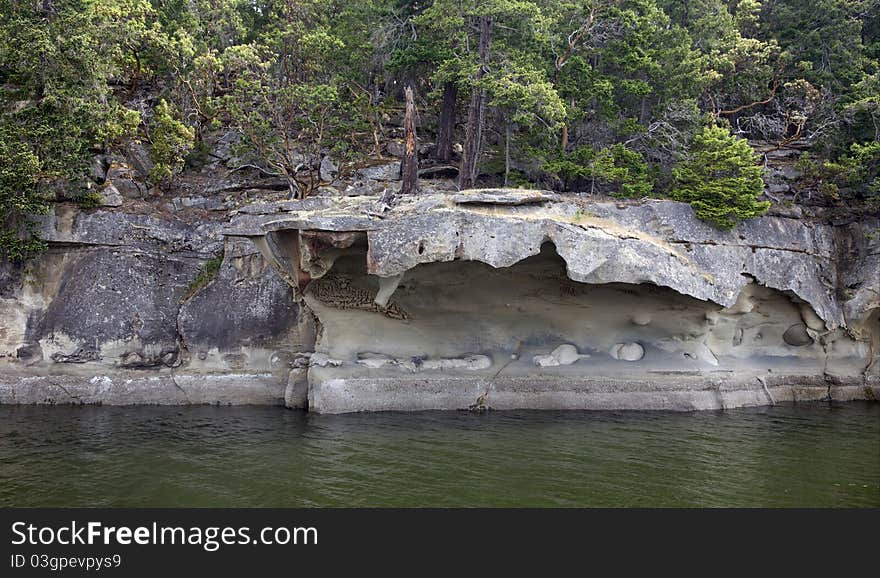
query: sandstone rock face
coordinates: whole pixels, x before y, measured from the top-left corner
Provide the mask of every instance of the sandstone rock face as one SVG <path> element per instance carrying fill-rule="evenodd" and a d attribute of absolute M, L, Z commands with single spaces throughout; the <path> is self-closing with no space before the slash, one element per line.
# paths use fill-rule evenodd
<path fill-rule="evenodd" d="M 645 354 L 644 347 L 637 343 L 631 342 L 629 343 L 620 343 L 613 345 L 609 353 L 615 359 L 625 361 L 638 361 L 642 360 Z"/>
<path fill-rule="evenodd" d="M 216 278 L 187 299 L 180 305 L 177 321 L 180 336 L 192 358 L 189 366 L 209 369 L 225 369 L 236 370 L 255 368 L 284 371 L 296 352 L 312 349 L 311 332 L 303 326 L 299 307 L 293 299 L 293 289 L 272 270 L 252 244 L 242 240 L 231 240 L 227 243 L 222 265 Z"/>
<path fill-rule="evenodd" d="M 120 207 L 123 203 L 123 197 L 113 184 L 108 184 L 100 193 L 101 198 L 100 205 L 107 207 Z"/>
<path fill-rule="evenodd" d="M 40 235 L 51 243 L 48 253 L 25 266 L 3 264 L 0 272 L 0 402 L 54 402 L 159 403 L 281 403 L 289 371 L 288 360 L 295 351 L 312 349 L 309 316 L 302 317 L 291 288 L 270 268 L 250 242 L 224 238 L 220 234 L 221 222 L 190 221 L 170 215 L 152 215 L 103 210 L 82 211 L 72 206 L 60 205 L 40 222 Z M 207 261 L 223 258 L 217 277 L 199 279 Z M 240 376 L 240 391 L 235 394 L 236 382 L 230 375 Z M 58 388 L 40 381 L 58 379 Z"/>
<path fill-rule="evenodd" d="M 331 182 L 335 179 L 338 174 L 339 170 L 332 160 L 329 156 L 324 156 L 321 161 L 319 169 L 319 175 L 322 181 Z"/>
<path fill-rule="evenodd" d="M 315 315 L 320 329 L 315 349 L 338 362 L 332 366 L 312 366 L 309 372 L 309 403 L 312 410 L 328 412 L 369 410 L 480 407 L 666 407 L 671 397 L 657 392 L 676 386 L 676 409 L 769 403 L 764 384 L 824 381 L 867 390 L 878 365 L 877 292 L 869 280 L 880 278 L 874 248 L 860 237 L 863 224 L 836 227 L 787 216 L 769 216 L 748 221 L 731 232 L 721 232 L 695 219 L 688 205 L 665 201 L 634 203 L 586 203 L 539 191 L 485 190 L 405 199 L 392 209 L 377 213 L 375 197 L 332 199 L 254 207 L 232 220 L 226 235 L 252 238 Z M 417 385 L 408 377 L 401 359 L 459 358 L 478 354 L 492 361 L 487 368 L 422 367 Z M 842 263 L 841 251 L 855 257 Z M 718 390 L 706 399 L 706 388 Z"/>
<path fill-rule="evenodd" d="M 107 189 L 125 182 L 135 189 L 118 192 L 119 207 L 84 210 L 63 203 L 39 222 L 39 234 L 50 243 L 49 252 L 27 265 L 0 264 L 0 403 L 270 403 L 328 413 L 367 410 L 510 408 L 698 409 L 765 404 L 774 400 L 867 397 L 880 387 L 880 250 L 877 218 L 834 226 L 783 214 L 753 219 L 726 233 L 695 220 L 689 206 L 664 200 L 637 203 L 589 202 L 542 191 L 488 190 L 424 194 L 387 206 L 376 196 L 317 197 L 304 200 L 244 205 L 228 220 L 229 202 L 207 192 L 214 181 L 160 207 L 138 200 L 143 184 L 111 159 L 106 167 Z M 241 186 L 232 182 L 222 188 L 224 196 Z"/>
<path fill-rule="evenodd" d="M 589 355 L 583 355 L 579 354 L 576 347 L 570 344 L 563 344 L 555 348 L 550 354 L 537 355 L 532 358 L 536 366 L 543 367 L 551 367 L 567 365 L 571 365 L 583 358 L 589 358 Z"/>
<path fill-rule="evenodd" d="M 384 164 L 375 165 L 358 170 L 358 174 L 361 178 L 379 181 L 395 181 L 400 179 L 400 174 L 401 166 L 400 162 L 392 162 Z"/>
<path fill-rule="evenodd" d="M 397 208 L 389 219 L 372 216 L 367 209 L 374 200 L 360 197 L 328 205 L 301 205 L 301 211 L 282 205 L 264 207 L 262 215 L 244 215 L 233 220 L 228 235 L 260 236 L 286 230 L 366 231 L 368 239 L 367 273 L 381 277 L 395 277 L 421 264 L 456 260 L 479 261 L 496 268 L 509 266 L 540 252 L 542 245 L 549 242 L 566 262 L 568 278 L 581 283 L 647 283 L 668 287 L 682 294 L 732 307 L 744 286 L 754 283 L 790 293 L 808 303 L 831 330 L 844 325 L 843 304 L 835 296 L 838 271 L 832 228 L 783 217 L 764 217 L 747 221 L 731 232 L 720 231 L 695 219 L 689 205 L 666 201 L 654 201 L 621 207 L 614 203 L 595 203 L 583 207 L 570 202 L 553 202 L 551 195 L 542 205 L 504 206 L 493 211 L 465 205 L 450 208 L 447 197 L 420 197 Z M 870 257 L 868 270 L 850 274 L 869 275 L 877 272 L 880 264 Z"/>
<path fill-rule="evenodd" d="M 806 325 L 802 323 L 790 326 L 783 334 L 783 340 L 788 344 L 796 347 L 810 345 L 814 341 L 808 332 Z"/>

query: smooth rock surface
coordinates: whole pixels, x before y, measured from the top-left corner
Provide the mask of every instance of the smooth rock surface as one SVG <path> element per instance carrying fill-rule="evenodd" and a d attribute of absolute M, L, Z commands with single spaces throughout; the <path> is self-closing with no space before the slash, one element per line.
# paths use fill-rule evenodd
<path fill-rule="evenodd" d="M 399 161 L 388 163 L 375 165 L 359 169 L 357 172 L 358 176 L 365 179 L 380 181 L 395 181 L 400 179 L 401 163 Z"/>
<path fill-rule="evenodd" d="M 623 361 L 630 361 L 632 362 L 639 361 L 644 357 L 645 353 L 644 347 L 638 343 L 620 343 L 613 345 L 610 351 L 611 356 L 615 359 Z"/>
<path fill-rule="evenodd" d="M 281 279 L 249 241 L 223 238 L 219 233 L 222 223 L 195 217 L 189 222 L 184 211 L 171 215 L 139 213 L 136 201 L 129 210 L 83 210 L 71 205 L 57 205 L 53 213 L 39 219 L 40 235 L 49 242 L 49 252 L 24 266 L 0 265 L 0 372 L 10 396 L 22 403 L 66 403 L 75 398 L 57 395 L 56 381 L 84 403 L 266 403 L 281 403 L 290 358 L 298 351 L 313 349 L 312 317 L 301 315 L 290 286 Z M 206 262 L 219 256 L 223 259 L 217 276 L 198 281 Z M 252 375 L 260 375 L 260 383 L 273 383 L 273 394 L 257 393 L 249 383 Z M 198 390 L 183 392 L 177 386 L 188 382 Z M 114 386 L 98 387 L 106 378 Z M 239 386 L 232 375 L 242 376 Z"/>

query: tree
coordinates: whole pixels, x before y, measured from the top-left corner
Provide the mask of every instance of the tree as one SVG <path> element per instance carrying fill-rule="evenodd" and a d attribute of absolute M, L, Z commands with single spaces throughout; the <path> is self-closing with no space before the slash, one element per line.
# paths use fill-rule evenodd
<path fill-rule="evenodd" d="M 150 144 L 150 155 L 154 165 L 150 177 L 156 181 L 166 181 L 183 170 L 186 155 L 192 150 L 196 131 L 176 118 L 177 114 L 163 98 L 155 109 L 149 136 Z"/>
<path fill-rule="evenodd" d="M 420 80 L 429 82 L 435 89 L 434 94 L 439 95 L 440 101 L 434 157 L 439 160 L 449 162 L 452 158 L 454 142 L 460 77 L 458 66 L 449 66 L 456 61 L 455 52 L 461 49 L 456 43 L 456 36 L 450 33 L 457 28 L 455 14 L 432 9 L 431 3 L 426 6 L 421 3 L 405 4 L 402 8 L 402 15 L 395 14 L 396 25 L 390 26 L 391 32 L 386 34 L 386 46 L 390 56 L 385 69 L 392 74 L 401 75 L 406 83 L 410 85 Z"/>
<path fill-rule="evenodd" d="M 855 140 L 865 140 L 871 138 L 876 141 L 880 141 L 880 72 L 872 75 L 866 75 L 860 82 L 853 86 L 849 96 L 843 103 L 842 115 L 848 135 Z"/>
<path fill-rule="evenodd" d="M 663 118 L 667 111 L 676 111 L 686 108 L 681 103 L 693 101 L 699 94 L 706 82 L 698 56 L 686 31 L 671 21 L 654 0 L 591 0 L 587 2 L 560 2 L 552 15 L 551 59 L 554 70 L 554 84 L 567 109 L 566 127 L 560 142 L 563 155 L 582 146 L 592 147 L 609 145 L 624 140 L 629 148 L 640 148 L 643 154 L 648 153 L 647 142 L 661 132 L 668 132 L 682 118 Z"/>
<path fill-rule="evenodd" d="M 50 207 L 47 200 L 37 188 L 42 168 L 40 160 L 32 151 L 29 145 L 16 140 L 6 129 L 0 132 L 0 258 L 15 261 L 27 259 L 45 248 L 45 244 L 35 237 L 33 223 L 30 219 L 30 215 L 46 213 Z"/>
<path fill-rule="evenodd" d="M 436 141 L 435 158 L 449 163 L 455 142 L 461 142 L 460 187 L 471 187 L 483 180 L 508 184 L 529 181 L 631 197 L 670 192 L 708 205 L 699 212 L 727 225 L 741 215 L 722 211 L 727 206 L 749 214 L 749 195 L 721 198 L 741 185 L 755 192 L 750 159 L 728 175 L 735 186 L 712 192 L 711 180 L 694 160 L 707 153 L 707 138 L 732 155 L 745 149 L 729 133 L 726 141 L 702 126 L 704 122 L 726 127 L 738 137 L 805 149 L 815 158 L 813 180 L 839 193 L 837 206 L 860 205 L 877 187 L 873 176 L 880 123 L 880 0 L 416 0 L 0 0 L 0 117 L 5 158 L 22 168 L 7 171 L 6 182 L 21 183 L 17 193 L 9 189 L 1 232 L 8 239 L 31 239 L 26 210 L 40 211 L 52 200 L 87 200 L 95 156 L 124 154 L 131 138 L 148 143 L 155 168 L 149 178 L 173 195 L 176 175 L 210 155 L 210 145 L 228 130 L 240 133 L 233 170 L 249 168 L 284 180 L 292 196 L 305 197 L 322 185 L 320 163 L 329 155 L 344 175 L 359 160 L 382 157 L 383 141 L 403 117 L 407 85 L 425 122 L 418 125 L 421 138 Z"/>
<path fill-rule="evenodd" d="M 774 39 L 764 40 L 753 36 L 759 32 L 758 13 L 761 4 L 755 0 L 741 0 L 729 2 L 722 0 L 701 0 L 685 2 L 681 0 L 663 0 L 673 18 L 685 22 L 694 49 L 700 54 L 701 74 L 704 80 L 704 88 L 701 95 L 705 107 L 715 116 L 734 117 L 752 112 L 756 108 L 773 100 L 780 88 L 782 69 L 780 49 Z"/>
<path fill-rule="evenodd" d="M 761 10 L 762 34 L 775 40 L 788 54 L 788 60 L 801 71 L 803 77 L 813 85 L 827 87 L 837 93 L 846 93 L 849 87 L 860 81 L 864 73 L 877 63 L 872 64 L 863 41 L 863 30 L 869 22 L 869 16 L 876 18 L 878 9 L 876 0 L 779 0 L 764 2 Z"/>
<path fill-rule="evenodd" d="M 64 194 L 63 198 L 84 201 L 91 197 L 86 174 L 93 156 L 123 142 L 136 131 L 140 122 L 139 113 L 122 105 L 115 95 L 116 86 L 132 77 L 133 70 L 127 57 L 130 43 L 146 42 L 152 13 L 148 2 L 137 0 L 109 0 L 105 2 L 86 0 L 56 0 L 52 2 L 23 2 L 0 0 L 0 108 L 0 252 L 3 258 L 13 260 L 27 259 L 46 245 L 35 238 L 29 215 L 47 212 L 58 191 Z"/>
<path fill-rule="evenodd" d="M 222 54 L 223 74 L 235 78 L 223 103 L 231 125 L 242 134 L 240 151 L 248 161 L 245 165 L 285 180 L 291 197 L 304 198 L 321 185 L 319 168 L 322 156 L 326 150 L 343 141 L 339 134 L 346 121 L 345 114 L 353 111 L 343 109 L 343 94 L 340 79 L 332 64 L 339 61 L 346 46 L 333 32 L 330 22 L 332 6 L 316 3 L 308 3 L 280 12 L 274 25 L 261 42 L 230 47 Z"/>
<path fill-rule="evenodd" d="M 654 184 L 646 163 L 639 153 L 626 149 L 621 143 L 597 150 L 591 147 L 582 146 L 545 164 L 544 168 L 562 178 L 566 189 L 570 190 L 585 179 L 590 181 L 590 192 L 606 192 L 619 197 L 645 197 L 653 192 Z"/>
<path fill-rule="evenodd" d="M 880 207 L 880 141 L 873 141 L 864 143 L 853 143 L 848 150 L 833 161 L 826 161 L 822 167 L 821 174 L 830 181 L 825 188 L 825 192 L 830 193 L 833 198 L 851 202 L 860 198 L 867 200 L 868 209 L 876 212 Z M 860 203 L 854 202 L 851 207 L 853 212 L 857 214 Z M 842 198 L 841 192 L 844 188 L 848 189 L 846 198 Z"/>
<path fill-rule="evenodd" d="M 283 177 L 288 187 L 291 198 L 304 198 L 313 192 L 320 184 L 319 168 L 322 150 L 330 144 L 329 134 L 339 120 L 339 91 L 333 84 L 314 82 L 296 83 L 270 71 L 280 65 L 271 55 L 256 59 L 241 73 L 225 102 L 232 124 L 242 135 L 240 151 L 250 163 L 241 167 L 253 167 L 268 175 Z M 258 52 L 252 52 L 249 56 L 257 56 Z"/>
<path fill-rule="evenodd" d="M 482 152 L 482 142 L 486 104 L 486 88 L 482 82 L 488 70 L 488 63 L 494 19 L 491 14 L 483 14 L 478 17 L 479 34 L 476 70 L 473 76 L 470 101 L 467 120 L 462 158 L 459 175 L 459 187 L 463 189 L 471 187 L 475 184 L 478 174 L 480 156 Z"/>
<path fill-rule="evenodd" d="M 703 128 L 695 137 L 688 158 L 673 170 L 676 185 L 671 194 L 673 199 L 690 203 L 697 217 L 725 230 L 733 228 L 739 221 L 758 216 L 766 212 L 770 205 L 769 201 L 760 201 L 756 198 L 763 192 L 763 169 L 757 165 L 756 155 L 746 140 L 730 134 L 729 129 L 716 125 L 711 125 Z"/>
<path fill-rule="evenodd" d="M 140 121 L 138 112 L 123 106 L 114 97 L 111 81 L 131 74 L 124 57 L 126 41 L 118 28 L 129 30 L 145 27 L 144 20 L 149 14 L 149 4 L 132 0 L 118 0 L 102 3 L 85 0 L 56 0 L 46 11 L 41 3 L 4 1 L 0 5 L 0 26 L 6 33 L 0 40 L 0 73 L 6 82 L 2 89 L 2 100 L 18 102 L 16 107 L 2 111 L 3 122 L 15 127 L 18 140 L 29 145 L 41 162 L 43 179 L 75 179 L 82 175 L 95 148 L 108 146 L 134 133 Z M 125 10 L 125 21 L 120 23 L 120 15 Z"/>
<path fill-rule="evenodd" d="M 445 86 L 445 82 L 455 82 L 459 91 L 469 94 L 462 155 L 459 173 L 459 188 L 472 187 L 476 183 L 486 142 L 486 119 L 491 107 L 496 106 L 496 94 L 492 89 L 500 89 L 507 79 L 517 83 L 521 77 L 538 78 L 549 86 L 547 72 L 540 64 L 549 38 L 547 32 L 548 20 L 545 16 L 540 3 L 532 0 L 478 0 L 472 3 L 462 3 L 457 0 L 436 0 L 413 21 L 416 27 L 432 38 L 443 38 L 441 52 L 443 58 L 437 65 L 436 79 Z M 496 112 L 509 112 L 514 100 L 509 99 L 503 103 L 497 102 Z M 511 143 L 510 133 L 506 126 L 502 139 L 507 144 Z M 447 107 L 452 108 L 452 97 L 447 93 Z"/>
<path fill-rule="evenodd" d="M 530 62 L 509 62 L 502 61 L 495 70 L 486 77 L 485 83 L 498 119 L 503 128 L 504 168 L 504 186 L 508 186 L 512 160 L 512 145 L 515 139 L 514 128 L 522 138 L 539 143 L 548 142 L 560 131 L 565 114 L 565 107 L 544 70 L 537 68 Z"/>
<path fill-rule="evenodd" d="M 405 108 L 406 106 L 404 128 L 405 135 L 404 142 L 404 158 L 402 162 L 402 177 L 401 194 L 406 195 L 417 192 L 418 169 L 418 160 L 417 141 L 415 125 L 415 116 L 416 116 L 413 90 L 411 86 L 407 86 L 405 90 Z"/>

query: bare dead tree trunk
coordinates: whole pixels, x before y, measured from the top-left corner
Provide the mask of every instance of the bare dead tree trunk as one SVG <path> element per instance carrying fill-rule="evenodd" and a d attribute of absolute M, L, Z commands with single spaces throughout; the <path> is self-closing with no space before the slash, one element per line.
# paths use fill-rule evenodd
<path fill-rule="evenodd" d="M 299 186 L 293 177 L 289 175 L 285 176 L 288 189 L 288 194 L 289 192 L 288 200 L 301 199 Z"/>
<path fill-rule="evenodd" d="M 402 162 L 402 179 L 401 194 L 405 195 L 417 193 L 418 167 L 417 139 L 415 127 L 415 108 L 413 90 L 411 86 L 405 87 L 405 113 L 404 130 L 405 134 L 404 143 L 404 158 Z"/>
<path fill-rule="evenodd" d="M 436 151 L 435 155 L 438 160 L 447 161 L 451 161 L 454 136 L 457 96 L 457 87 L 454 82 L 445 82 L 443 90 L 443 96 L 440 113 Z"/>
<path fill-rule="evenodd" d="M 511 129 L 511 125 L 508 120 L 505 127 L 505 165 L 504 182 L 503 186 L 507 187 L 509 182 L 510 164 L 510 149 Z"/>
<path fill-rule="evenodd" d="M 491 17 L 483 16 L 480 20 L 480 32 L 478 52 L 480 63 L 471 97 L 465 134 L 465 139 L 459 178 L 459 187 L 463 189 L 473 187 L 477 178 L 479 161 L 482 145 L 482 136 L 485 114 L 486 96 L 485 89 L 479 86 L 487 71 L 487 64 L 490 46 L 493 21 Z"/>

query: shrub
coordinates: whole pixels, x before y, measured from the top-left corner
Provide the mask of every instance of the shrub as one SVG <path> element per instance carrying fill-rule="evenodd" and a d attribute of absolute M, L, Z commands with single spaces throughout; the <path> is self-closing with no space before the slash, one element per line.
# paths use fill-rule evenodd
<path fill-rule="evenodd" d="M 697 217 L 723 230 L 733 229 L 739 221 L 758 216 L 766 212 L 770 205 L 769 201 L 759 201 L 758 197 L 763 191 L 763 168 L 757 165 L 756 154 L 746 140 L 731 134 L 725 127 L 707 126 L 696 134 L 687 157 L 673 172 L 675 183 L 671 196 L 676 200 L 691 203 Z"/>
<path fill-rule="evenodd" d="M 649 173 L 647 164 L 640 153 L 630 150 L 620 143 L 597 150 L 591 147 L 582 146 L 556 159 L 547 162 L 544 166 L 545 170 L 555 174 L 565 181 L 566 187 L 579 179 L 591 179 L 594 187 L 597 183 L 603 187 L 611 187 L 613 196 L 628 197 L 645 197 L 653 191 L 654 183 Z"/>
<path fill-rule="evenodd" d="M 188 300 L 214 280 L 219 273 L 223 260 L 223 254 L 212 258 L 206 261 L 195 278 L 190 284 L 185 294 L 180 302 L 182 303 Z"/>
<path fill-rule="evenodd" d="M 15 261 L 24 260 L 45 249 L 45 243 L 34 236 L 34 226 L 28 215 L 47 213 L 49 208 L 48 202 L 40 193 L 37 186 L 42 165 L 39 159 L 27 145 L 0 134 L 0 259 Z"/>
<path fill-rule="evenodd" d="M 167 180 L 184 169 L 186 155 L 194 148 L 195 130 L 177 119 L 174 109 L 163 98 L 157 106 L 151 123 L 150 140 L 151 144 L 150 155 L 154 165 L 151 171 L 150 178 L 157 182 Z"/>

